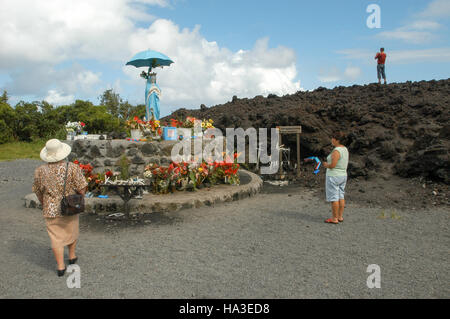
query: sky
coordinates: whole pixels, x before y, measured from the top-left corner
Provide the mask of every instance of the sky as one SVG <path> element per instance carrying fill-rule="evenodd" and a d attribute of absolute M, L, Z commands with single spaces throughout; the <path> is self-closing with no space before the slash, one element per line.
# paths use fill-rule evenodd
<path fill-rule="evenodd" d="M 46 101 L 56 106 L 73 103 L 76 99 L 89 100 L 98 105 L 100 96 L 106 89 L 113 89 L 132 104 L 145 104 L 145 80 L 139 77 L 140 69 L 125 65 L 136 53 L 148 49 L 159 51 L 170 57 L 176 63 L 157 71 L 157 81 L 162 91 L 161 102 L 161 117 L 179 108 L 198 108 L 202 104 L 211 106 L 228 102 L 235 95 L 240 98 L 251 98 L 257 95 L 276 94 L 280 96 L 303 90 L 313 90 L 321 86 L 331 88 L 338 86 L 364 85 L 377 81 L 375 55 L 380 47 L 384 47 L 388 56 L 386 63 L 387 82 L 400 82 L 450 78 L 450 0 L 319 0 L 315 1 L 291 0 L 99 0 L 2 0 L 0 19 L 0 91 L 7 90 L 12 105 L 20 101 Z"/>

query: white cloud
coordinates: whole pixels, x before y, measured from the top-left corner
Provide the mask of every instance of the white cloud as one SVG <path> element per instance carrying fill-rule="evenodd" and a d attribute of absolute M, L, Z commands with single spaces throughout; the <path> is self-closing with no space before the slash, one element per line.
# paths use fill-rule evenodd
<path fill-rule="evenodd" d="M 46 101 L 51 104 L 56 105 L 67 105 L 72 103 L 76 100 L 74 95 L 67 95 L 63 96 L 60 92 L 58 92 L 55 90 L 49 90 L 47 96 L 43 99 Z"/>
<path fill-rule="evenodd" d="M 269 48 L 267 38 L 258 40 L 252 49 L 233 52 L 213 41 L 209 41 L 200 34 L 200 26 L 190 29 L 181 29 L 172 21 L 157 18 L 148 13 L 149 5 L 170 6 L 169 0 L 48 0 L 44 1 L 22 0 L 4 0 L 0 14 L 0 72 L 8 75 L 10 79 L 6 86 L 10 94 L 44 96 L 54 101 L 68 100 L 71 95 L 77 98 L 95 94 L 112 86 L 120 88 L 132 84 L 136 89 L 134 97 L 143 96 L 144 81 L 137 76 L 142 70 L 124 66 L 125 62 L 137 52 L 150 48 L 165 53 L 176 62 L 169 68 L 159 71 L 158 81 L 163 91 L 162 103 L 197 105 L 201 103 L 209 104 L 223 102 L 235 95 L 242 97 L 271 93 L 281 94 L 292 93 L 300 89 L 300 82 L 295 80 L 297 76 L 295 51 L 284 47 Z M 120 66 L 126 75 L 125 79 L 104 79 L 100 72 L 86 69 L 73 61 L 86 60 Z M 137 22 L 147 23 L 148 28 L 137 27 Z M 135 98 L 142 103 L 143 99 Z"/>
<path fill-rule="evenodd" d="M 134 21 L 150 21 L 155 18 L 145 13 L 139 5 L 135 6 L 136 1 L 128 0 L 68 0 L 64 1 L 56 0 L 35 1 L 31 0 L 3 0 L 0 15 L 0 41 L 2 45 L 0 49 L 0 68 L 8 68 L 22 66 L 24 62 L 35 63 L 49 63 L 53 64 L 70 59 L 78 58 L 87 59 L 92 58 L 105 60 L 120 59 L 128 54 L 126 43 L 127 35 L 134 30 Z M 165 1 L 160 0 L 146 1 L 141 0 L 136 3 L 166 5 Z"/>
<path fill-rule="evenodd" d="M 0 12 L 0 73 L 8 74 L 9 80 L 3 86 L 13 95 L 31 95 L 40 100 L 51 89 L 55 89 L 67 96 L 74 94 L 85 97 L 95 90 L 93 86 L 100 84 L 100 73 L 87 70 L 72 62 L 77 59 L 103 61 L 119 61 L 129 55 L 126 38 L 134 28 L 134 21 L 150 21 L 155 18 L 141 10 L 143 4 L 167 5 L 166 0 L 95 0 L 69 0 L 65 1 L 55 0 L 38 1 L 22 0 L 3 0 Z"/>
<path fill-rule="evenodd" d="M 385 31 L 381 32 L 377 35 L 378 37 L 390 40 L 400 40 L 408 43 L 419 44 L 429 43 L 439 38 L 435 31 L 442 29 L 442 25 L 435 20 L 437 19 L 450 16 L 450 0 L 434 0 L 421 12 L 412 17 L 413 21 L 412 22 L 393 30 Z"/>
<path fill-rule="evenodd" d="M 418 20 L 416 21 L 415 21 L 409 25 L 409 28 L 415 30 L 436 30 L 441 28 L 443 26 L 442 25 L 434 21 L 422 20 Z"/>
<path fill-rule="evenodd" d="M 437 38 L 433 33 L 429 32 L 409 30 L 404 30 L 400 28 L 393 31 L 385 31 L 378 34 L 378 36 L 385 39 L 394 40 L 401 40 L 405 42 L 416 44 L 422 44 L 431 42 Z"/>
<path fill-rule="evenodd" d="M 324 69 L 320 70 L 320 74 L 318 77 L 318 78 L 321 82 L 328 83 L 336 82 L 340 80 L 341 80 L 341 74 L 340 70 L 336 67 L 333 67 L 328 70 Z"/>
<path fill-rule="evenodd" d="M 212 104 L 227 101 L 234 95 L 241 97 L 250 97 L 260 94 L 266 94 L 270 93 L 281 94 L 293 93 L 300 90 L 300 82 L 295 80 L 297 73 L 295 51 L 285 47 L 269 48 L 268 43 L 269 39 L 264 38 L 257 41 L 252 49 L 233 52 L 226 48 L 222 48 L 215 42 L 206 40 L 200 33 L 200 27 L 198 26 L 191 30 L 187 29 L 181 29 L 170 20 L 158 19 L 147 29 L 140 29 L 130 37 L 130 45 L 134 53 L 147 49 L 151 43 L 151 49 L 157 49 L 168 55 L 175 63 L 169 67 L 158 71 L 158 82 L 163 90 L 164 100 L 168 103 L 187 103 L 191 105 L 198 103 Z M 137 76 L 141 70 L 129 66 L 123 68 L 135 85 L 143 87 L 143 81 Z"/>
<path fill-rule="evenodd" d="M 349 66 L 342 72 L 339 68 L 335 67 L 331 67 L 330 69 L 322 69 L 318 78 L 321 82 L 326 83 L 331 83 L 340 81 L 344 80 L 353 81 L 357 79 L 361 74 L 361 70 L 359 67 Z"/>
<path fill-rule="evenodd" d="M 400 64 L 404 63 L 419 62 L 450 62 L 450 48 L 438 48 L 434 49 L 414 50 L 400 50 L 391 52 L 391 56 L 390 61 Z"/>
<path fill-rule="evenodd" d="M 77 98 L 87 98 L 93 94 L 97 95 L 99 94 L 97 86 L 101 83 L 101 72 L 95 73 L 89 70 L 84 69 L 80 64 L 73 64 L 70 66 L 62 69 L 48 64 L 41 64 L 27 68 L 18 68 L 10 71 L 10 78 L 4 85 L 8 92 L 14 95 L 24 95 L 35 96 L 35 99 L 40 99 L 51 90 L 56 90 L 66 95 L 77 95 Z"/>
<path fill-rule="evenodd" d="M 450 15 L 450 1 L 446 0 L 434 0 L 428 5 L 426 9 L 419 14 L 419 16 L 424 17 L 440 18 L 445 17 L 449 17 Z"/>
<path fill-rule="evenodd" d="M 384 31 L 379 33 L 378 36 L 385 39 L 396 40 L 401 40 L 405 42 L 416 44 L 420 44 L 427 43 L 431 42 L 437 39 L 437 35 L 433 32 L 442 28 L 442 25 L 435 21 L 425 20 L 416 20 L 409 24 L 396 29 L 392 31 Z"/>
<path fill-rule="evenodd" d="M 351 80 L 356 80 L 361 74 L 361 69 L 358 67 L 347 67 L 344 72 L 345 77 Z"/>

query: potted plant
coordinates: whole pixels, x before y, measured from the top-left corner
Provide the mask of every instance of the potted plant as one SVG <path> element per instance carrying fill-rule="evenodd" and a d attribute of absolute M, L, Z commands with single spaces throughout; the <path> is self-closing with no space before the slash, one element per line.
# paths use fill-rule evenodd
<path fill-rule="evenodd" d="M 130 134 L 132 139 L 134 139 L 138 140 L 143 138 L 142 131 L 144 130 L 145 126 L 145 122 L 141 120 L 136 116 L 131 120 L 126 121 L 126 125 L 130 130 Z"/>
<path fill-rule="evenodd" d="M 86 126 L 85 123 L 81 122 L 71 122 L 69 121 L 65 126 L 65 127 L 67 134 L 67 140 L 74 140 L 76 135 L 79 134 L 80 134 L 83 132 L 83 128 Z"/>
<path fill-rule="evenodd" d="M 162 130 L 160 125 L 160 121 L 155 119 L 153 115 L 152 118 L 147 122 L 145 124 L 146 131 L 147 131 L 152 139 L 160 139 L 162 134 Z"/>
<path fill-rule="evenodd" d="M 75 134 L 76 136 L 77 124 L 79 123 L 75 122 L 68 122 L 65 127 L 65 129 L 67 133 L 67 140 L 74 140 Z"/>
<path fill-rule="evenodd" d="M 209 132 L 208 133 L 208 129 L 214 129 L 215 127 L 213 125 L 214 121 L 211 119 L 207 120 L 203 120 L 201 124 L 204 134 L 205 137 L 208 138 L 214 138 L 214 135 Z"/>
<path fill-rule="evenodd" d="M 185 120 L 186 121 L 171 120 L 171 125 L 176 125 L 177 127 L 177 131 L 178 139 L 180 140 L 186 138 L 191 138 L 194 134 L 194 128 L 196 125 L 196 121 L 199 122 L 196 118 L 188 116 Z"/>

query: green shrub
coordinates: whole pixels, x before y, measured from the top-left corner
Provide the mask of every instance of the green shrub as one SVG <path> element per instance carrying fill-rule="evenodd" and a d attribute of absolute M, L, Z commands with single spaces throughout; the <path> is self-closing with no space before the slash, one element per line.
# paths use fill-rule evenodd
<path fill-rule="evenodd" d="M 127 180 L 129 177 L 130 176 L 129 171 L 129 167 L 130 163 L 128 159 L 124 153 L 120 159 L 120 178 L 123 180 Z"/>
<path fill-rule="evenodd" d="M 6 143 L 9 142 L 13 140 L 13 130 L 6 124 L 4 120 L 0 118 L 0 144 Z"/>
<path fill-rule="evenodd" d="M 2 100 L 0 103 L 0 144 L 5 143 L 14 139 L 14 130 L 15 114 L 15 110 L 4 101 Z"/>
<path fill-rule="evenodd" d="M 12 141 L 20 141 L 31 142 L 37 140 L 47 140 L 51 138 L 66 139 L 65 123 L 70 122 L 76 122 L 80 121 L 86 124 L 86 131 L 93 134 L 104 134 L 112 132 L 120 133 L 126 132 L 125 121 L 135 116 L 142 118 L 145 114 L 145 105 L 133 106 L 126 101 L 123 101 L 118 94 L 111 90 L 107 90 L 101 97 L 101 105 L 97 106 L 90 101 L 76 100 L 73 104 L 56 107 L 45 101 L 39 102 L 26 102 L 22 101 L 16 104 L 15 109 L 8 104 L 8 96 L 5 91 L 0 97 L 0 144 Z"/>

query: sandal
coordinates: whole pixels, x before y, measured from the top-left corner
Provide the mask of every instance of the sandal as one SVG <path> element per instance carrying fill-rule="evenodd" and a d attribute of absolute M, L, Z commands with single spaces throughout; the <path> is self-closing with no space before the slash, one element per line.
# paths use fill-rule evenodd
<path fill-rule="evenodd" d="M 338 222 L 344 222 L 344 219 L 340 220 L 338 218 Z"/>
<path fill-rule="evenodd" d="M 337 224 L 340 222 L 335 222 L 331 219 L 333 218 L 328 218 L 330 219 L 325 220 L 325 223 Z"/>
<path fill-rule="evenodd" d="M 62 277 L 64 275 L 67 268 L 65 266 L 65 268 L 61 270 L 57 269 L 57 273 L 58 277 Z"/>

